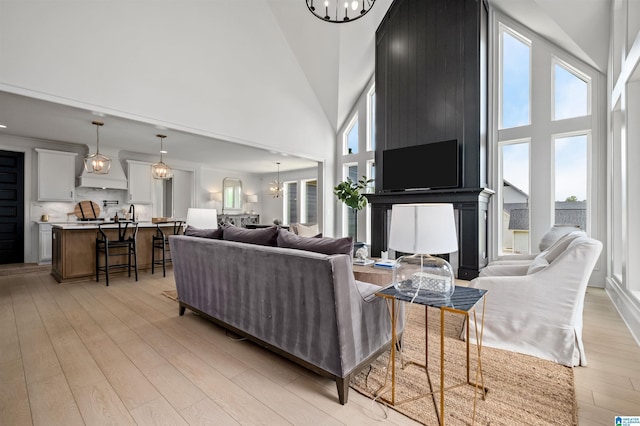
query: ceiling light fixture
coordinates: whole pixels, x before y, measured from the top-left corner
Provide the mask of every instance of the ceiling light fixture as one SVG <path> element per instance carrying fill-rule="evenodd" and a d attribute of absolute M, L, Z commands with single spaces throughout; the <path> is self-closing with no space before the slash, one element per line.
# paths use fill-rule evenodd
<path fill-rule="evenodd" d="M 160 138 L 161 147 L 160 148 L 160 161 L 152 165 L 152 174 L 154 179 L 167 180 L 172 178 L 172 170 L 167 164 L 163 162 L 163 154 L 168 152 L 163 149 L 163 139 L 167 137 L 164 135 L 158 134 L 157 137 Z"/>
<path fill-rule="evenodd" d="M 96 126 L 96 135 L 97 145 L 95 154 L 89 154 L 85 156 L 84 161 L 84 168 L 87 173 L 100 174 L 108 174 L 110 170 L 112 161 L 110 158 L 104 155 L 100 154 L 99 149 L 99 128 L 105 124 L 99 121 L 93 121 L 92 124 Z"/>
<path fill-rule="evenodd" d="M 325 0 L 324 2 L 317 0 L 306 0 L 307 6 L 311 13 L 318 18 L 326 22 L 339 23 L 351 22 L 365 15 L 373 6 L 376 0 Z"/>
<path fill-rule="evenodd" d="M 276 198 L 280 198 L 282 196 L 283 192 L 283 186 L 281 180 L 280 182 L 279 173 L 280 162 L 277 162 L 278 171 L 277 172 L 277 179 L 274 181 L 270 182 L 269 187 L 270 185 L 269 190 L 272 197 Z"/>

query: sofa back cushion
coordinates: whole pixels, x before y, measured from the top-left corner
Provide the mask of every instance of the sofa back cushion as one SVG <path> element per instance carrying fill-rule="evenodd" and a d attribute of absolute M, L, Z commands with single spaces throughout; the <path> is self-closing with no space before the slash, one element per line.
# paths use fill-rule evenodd
<path fill-rule="evenodd" d="M 285 230 L 280 230 L 277 237 L 277 243 L 278 247 L 289 248 L 310 251 L 329 255 L 338 254 L 345 254 L 352 255 L 353 249 L 353 241 L 352 237 L 336 238 L 330 238 L 326 237 L 320 238 L 302 237 Z"/>
<path fill-rule="evenodd" d="M 278 227 L 274 226 L 266 228 L 250 229 L 233 226 L 228 226 L 223 229 L 223 238 L 224 240 L 254 244 L 268 246 L 276 246 L 277 244 Z"/>
<path fill-rule="evenodd" d="M 210 229 L 204 229 L 198 228 L 188 225 L 185 230 L 184 235 L 198 237 L 214 239 L 222 239 L 223 232 L 222 228 Z"/>

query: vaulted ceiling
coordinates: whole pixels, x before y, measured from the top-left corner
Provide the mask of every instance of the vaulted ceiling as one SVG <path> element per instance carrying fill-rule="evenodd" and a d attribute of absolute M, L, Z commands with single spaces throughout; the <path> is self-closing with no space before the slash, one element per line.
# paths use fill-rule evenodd
<path fill-rule="evenodd" d="M 374 72 L 375 46 L 375 31 L 393 0 L 378 0 L 366 17 L 346 24 L 330 24 L 317 19 L 309 13 L 303 0 L 254 0 L 250 3 L 231 4 L 232 0 L 216 0 L 206 5 L 208 11 L 228 12 L 231 8 L 238 8 L 246 14 L 253 5 L 265 18 L 250 17 L 262 27 L 256 30 L 255 38 L 267 33 L 272 45 L 260 46 L 258 52 L 245 31 L 254 31 L 246 24 L 225 26 L 225 32 L 203 44 L 203 52 L 225 53 L 227 57 L 221 56 L 214 70 L 226 68 L 231 70 L 224 74 L 227 98 L 235 92 L 242 98 L 238 108 L 250 107 L 248 96 L 268 96 L 262 93 L 242 93 L 249 79 L 256 79 L 255 87 L 270 88 L 272 97 L 281 97 L 274 106 L 300 103 L 314 115 L 310 118 L 303 114 L 301 118 L 314 120 L 334 134 L 347 118 L 355 102 Z M 226 123 L 241 118 L 242 110 L 220 122 L 220 128 L 216 128 L 215 122 L 206 128 L 196 123 L 157 119 L 152 114 L 138 117 L 131 102 L 131 110 L 108 109 L 107 118 L 111 122 L 101 132 L 103 142 L 112 145 L 108 148 L 153 155 L 157 155 L 158 148 L 152 136 L 161 131 L 168 134 L 169 158 L 203 164 L 208 167 L 233 168 L 245 171 L 260 171 L 258 164 L 265 163 L 265 171 L 269 171 L 282 152 L 293 155 L 290 168 L 310 167 L 324 155 L 303 147 L 296 149 L 298 135 L 286 135 L 293 141 L 280 148 L 270 141 L 263 142 L 260 137 L 261 127 L 242 134 L 230 134 Z M 87 98 L 86 105 L 65 98 L 62 93 L 53 94 L 16 84 L 20 69 L 9 63 L 4 52 L 0 51 L 0 123 L 8 126 L 4 134 L 90 145 L 96 133 L 90 124 L 96 113 Z M 608 59 L 610 0 L 490 0 L 490 4 L 544 36 L 602 72 L 606 72 Z M 17 0 L 2 0 L 0 7 L 9 16 L 27 18 L 24 2 Z M 238 60 L 247 61 L 248 66 L 273 60 L 268 69 L 245 69 L 234 63 Z M 8 41 L 13 34 L 7 32 L 8 23 L 0 31 L 0 37 Z M 274 88 L 270 86 L 269 76 L 284 75 Z M 39 78 L 46 82 L 53 70 L 41 69 Z M 171 151 L 171 140 L 181 140 L 181 149 Z M 41 39 L 58 34 L 35 34 L 34 43 Z M 92 84 L 95 80 L 82 78 L 77 84 Z M 274 135 L 287 123 L 275 123 Z M 251 125 L 253 121 L 241 122 L 239 130 Z M 63 1 L 70 9 L 76 8 L 73 1 Z M 94 58 L 92 51 L 78 61 Z M 235 50 L 224 50 L 222 46 L 233 44 Z M 100 7 L 108 11 L 111 3 L 105 3 Z M 33 74 L 35 70 L 25 69 L 25 74 Z M 151 72 L 154 63 L 145 63 Z M 0 50 L 11 43 L 2 42 Z M 274 46 L 280 40 L 287 45 Z M 130 93 L 134 100 L 140 94 Z M 214 114 L 215 120 L 220 120 L 219 114 Z M 199 77 L 205 74 L 194 70 Z M 232 16 L 227 19 L 244 19 Z"/>

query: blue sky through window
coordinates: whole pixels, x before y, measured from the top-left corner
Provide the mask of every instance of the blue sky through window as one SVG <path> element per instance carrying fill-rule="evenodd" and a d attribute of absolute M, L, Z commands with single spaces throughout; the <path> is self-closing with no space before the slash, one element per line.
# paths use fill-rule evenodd
<path fill-rule="evenodd" d="M 571 196 L 576 196 L 578 201 L 587 200 L 587 135 L 569 136 L 555 139 L 555 201 L 564 201 Z"/>
<path fill-rule="evenodd" d="M 588 109 L 588 83 L 571 72 L 561 65 L 555 64 L 554 69 L 555 80 L 554 83 L 555 98 L 554 111 L 554 119 L 557 120 L 587 115 Z"/>
<path fill-rule="evenodd" d="M 354 154 L 358 153 L 358 121 L 357 118 L 355 122 L 349 131 L 347 137 L 347 154 Z"/>
<path fill-rule="evenodd" d="M 530 124 L 530 47 L 507 32 L 504 31 L 502 39 L 502 128 L 509 128 Z"/>
<path fill-rule="evenodd" d="M 503 145 L 502 149 L 503 157 L 502 167 L 503 169 L 503 179 L 508 181 L 527 194 L 529 194 L 529 143 L 516 143 L 514 144 Z"/>

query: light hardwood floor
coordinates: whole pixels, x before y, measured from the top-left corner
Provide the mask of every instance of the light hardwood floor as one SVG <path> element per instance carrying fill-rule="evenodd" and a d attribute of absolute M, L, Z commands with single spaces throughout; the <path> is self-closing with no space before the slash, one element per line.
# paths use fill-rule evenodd
<path fill-rule="evenodd" d="M 47 273 L 30 273 L 0 277 L 0 425 L 148 424 L 239 425 L 315 425 L 322 424 L 369 425 L 383 422 L 390 425 L 412 425 L 417 423 L 391 410 L 386 421 L 377 405 L 353 390 L 349 392 L 349 403 L 344 406 L 338 404 L 335 384 L 247 341 L 238 341 L 210 322 L 189 313 L 179 319 L 176 303 L 161 295 L 163 290 L 176 288 L 172 278 L 142 271 L 138 283 L 123 276 L 114 278 L 109 287 L 91 281 L 59 286 Z M 574 369 L 581 425 L 612 425 L 614 415 L 640 415 L 640 352 L 603 290 L 589 289 L 585 310 L 585 338 L 589 367 Z"/>

